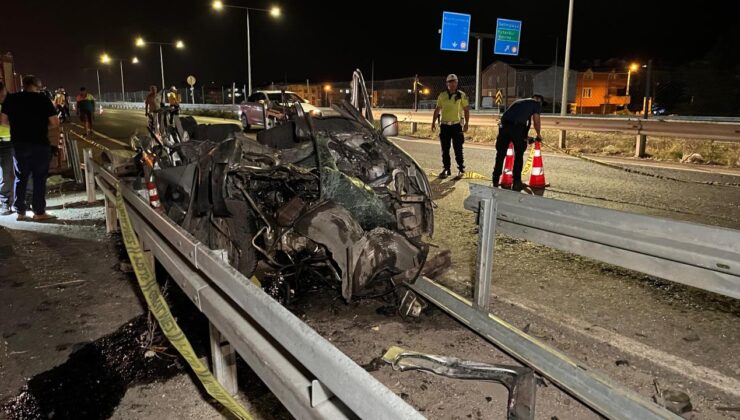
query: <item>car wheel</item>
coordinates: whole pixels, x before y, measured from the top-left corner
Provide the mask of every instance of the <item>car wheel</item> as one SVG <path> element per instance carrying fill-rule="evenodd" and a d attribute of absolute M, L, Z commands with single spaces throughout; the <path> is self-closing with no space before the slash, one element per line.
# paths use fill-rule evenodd
<path fill-rule="evenodd" d="M 249 124 L 248 125 L 248 120 L 245 114 L 241 114 L 240 118 L 243 130 L 244 131 L 246 132 L 247 131 L 251 128 Z"/>

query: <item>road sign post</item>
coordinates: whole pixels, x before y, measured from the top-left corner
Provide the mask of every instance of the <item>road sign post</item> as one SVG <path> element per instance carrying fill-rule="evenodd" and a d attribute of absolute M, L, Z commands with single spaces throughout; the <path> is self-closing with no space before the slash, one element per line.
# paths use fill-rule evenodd
<path fill-rule="evenodd" d="M 512 20 L 499 18 L 497 21 L 496 34 L 494 46 L 494 54 L 517 56 L 519 53 L 519 49 L 522 21 Z"/>
<path fill-rule="evenodd" d="M 471 16 L 472 15 L 445 11 L 443 15 L 440 46 L 440 50 L 447 51 L 468 52 Z"/>
<path fill-rule="evenodd" d="M 196 78 L 192 75 L 189 75 L 186 80 L 187 82 L 190 86 L 191 94 L 191 98 L 192 104 L 195 104 L 194 95 L 194 86 L 196 82 Z"/>

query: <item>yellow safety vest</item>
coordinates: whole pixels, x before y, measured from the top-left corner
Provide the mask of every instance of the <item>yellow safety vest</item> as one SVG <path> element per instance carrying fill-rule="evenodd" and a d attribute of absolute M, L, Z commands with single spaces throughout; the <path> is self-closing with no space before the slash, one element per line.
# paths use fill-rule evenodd
<path fill-rule="evenodd" d="M 441 109 L 441 122 L 443 123 L 460 122 L 464 116 L 464 108 L 469 106 L 469 101 L 467 95 L 458 89 L 455 94 L 450 95 L 448 91 L 441 92 L 438 97 L 436 106 Z"/>
<path fill-rule="evenodd" d="M 10 131 L 9 127 L 4 126 L 0 125 L 0 141 L 4 141 L 2 140 L 8 141 L 10 138 Z M 0 107 L 0 113 L 1 111 L 1 105 Z"/>

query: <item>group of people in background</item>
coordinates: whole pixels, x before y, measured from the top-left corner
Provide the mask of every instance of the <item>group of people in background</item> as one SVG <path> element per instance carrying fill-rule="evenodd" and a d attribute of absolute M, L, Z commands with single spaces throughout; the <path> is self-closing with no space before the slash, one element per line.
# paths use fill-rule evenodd
<path fill-rule="evenodd" d="M 27 215 L 26 191 L 29 178 L 33 177 L 33 196 L 31 204 L 34 220 L 47 220 L 55 217 L 45 211 L 46 180 L 53 149 L 57 147 L 58 134 L 49 134 L 58 130 L 61 121 L 69 120 L 69 98 L 64 88 L 58 89 L 53 97 L 43 86 L 40 79 L 34 76 L 26 76 L 23 80 L 23 91 L 9 95 L 0 81 L 0 215 L 8 215 L 16 212 L 18 221 L 29 219 Z M 533 97 L 516 101 L 501 115 L 496 146 L 496 154 L 493 172 L 493 184 L 496 188 L 510 142 L 514 145 L 513 189 L 520 190 L 525 186 L 520 182 L 529 129 L 533 126 L 536 132 L 536 141 L 541 141 L 540 124 L 540 114 L 545 100 L 540 94 Z M 469 128 L 470 118 L 468 95 L 458 89 L 458 77 L 451 73 L 446 79 L 447 89 L 439 94 L 432 122 L 432 131 L 440 124 L 440 140 L 443 170 L 438 177 L 445 178 L 451 176 L 450 148 L 453 148 L 458 171 L 457 177 L 461 178 L 465 172 L 463 149 L 464 137 Z M 83 86 L 76 98 L 76 110 L 85 129 L 85 136 L 92 136 L 95 99 Z M 147 116 L 158 113 L 164 104 L 164 95 L 160 96 L 156 86 L 151 86 L 145 101 L 145 112 Z M 173 85 L 166 94 L 170 121 L 179 113 L 181 98 Z"/>
<path fill-rule="evenodd" d="M 46 185 L 51 157 L 58 146 L 60 119 L 66 121 L 70 119 L 69 98 L 64 88 L 58 88 L 53 96 L 43 85 L 40 79 L 31 74 L 22 79 L 23 88 L 20 92 L 9 94 L 3 82 L 0 80 L 0 216 L 7 216 L 16 213 L 18 221 L 30 220 L 43 221 L 57 218 L 46 211 Z M 75 109 L 85 127 L 86 137 L 92 134 L 92 124 L 95 107 L 95 98 L 82 87 L 76 99 Z M 30 207 L 26 196 L 29 179 L 33 180 L 33 189 Z M 32 210 L 33 216 L 27 216 L 27 210 Z"/>

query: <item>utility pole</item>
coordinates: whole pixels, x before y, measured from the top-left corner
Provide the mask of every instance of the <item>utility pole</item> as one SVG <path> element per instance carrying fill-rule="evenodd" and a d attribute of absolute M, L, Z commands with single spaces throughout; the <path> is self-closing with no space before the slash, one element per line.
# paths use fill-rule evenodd
<path fill-rule="evenodd" d="M 557 75 L 559 44 L 559 39 L 560 38 L 556 37 L 555 50 L 554 75 L 553 94 L 553 99 L 552 104 L 553 108 L 552 113 L 555 114 L 556 112 L 556 104 L 557 82 Z M 561 106 L 562 108 L 562 103 Z"/>
<path fill-rule="evenodd" d="M 414 78 L 413 88 L 414 90 L 414 111 L 418 111 L 418 84 L 419 86 L 418 78 L 418 74 L 416 74 Z"/>
<path fill-rule="evenodd" d="M 649 59 L 647 65 L 647 72 L 645 90 L 645 94 L 643 102 L 643 119 L 648 119 L 649 113 L 649 108 L 651 107 L 652 101 L 651 93 L 652 59 Z M 647 139 L 645 134 L 638 134 L 636 140 L 635 157 L 645 157 L 646 143 Z"/>
<path fill-rule="evenodd" d="M 569 74 L 572 31 L 574 0 L 569 0 L 567 31 L 564 68 L 563 81 L 563 89 L 561 97 L 561 106 L 560 115 L 565 116 L 568 108 Z M 566 130 L 560 130 L 559 137 L 559 148 L 566 148 Z"/>

